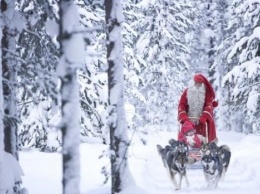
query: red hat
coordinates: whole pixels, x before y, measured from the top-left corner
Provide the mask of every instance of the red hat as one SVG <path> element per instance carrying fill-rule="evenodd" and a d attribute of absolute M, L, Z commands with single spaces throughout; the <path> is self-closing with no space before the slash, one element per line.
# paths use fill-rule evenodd
<path fill-rule="evenodd" d="M 190 131 L 195 129 L 194 123 L 188 120 L 187 122 L 186 120 L 182 126 L 181 130 L 184 134 Z"/>
<path fill-rule="evenodd" d="M 214 100 L 215 96 L 215 93 L 209 81 L 201 74 L 196 74 L 193 79 L 194 79 L 195 82 L 202 83 L 206 86 L 206 89 L 212 97 Z"/>

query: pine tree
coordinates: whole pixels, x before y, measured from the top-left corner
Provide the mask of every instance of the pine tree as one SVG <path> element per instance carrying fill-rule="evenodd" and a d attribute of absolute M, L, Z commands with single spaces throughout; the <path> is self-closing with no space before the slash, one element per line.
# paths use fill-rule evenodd
<path fill-rule="evenodd" d="M 125 99 L 127 106 L 134 106 L 137 111 L 135 111 L 132 120 L 129 120 L 128 124 L 128 128 L 137 130 L 139 125 L 142 123 L 142 117 L 139 113 L 141 112 L 143 105 L 146 102 L 145 97 L 140 90 L 141 83 L 143 82 L 141 75 L 140 77 L 141 69 L 144 67 L 145 63 L 136 47 L 136 43 L 138 39 L 138 28 L 140 24 L 140 20 L 141 20 L 143 16 L 142 11 L 138 6 L 137 1 L 130 0 L 124 1 L 123 6 L 125 21 L 122 27 L 122 35 L 124 51 L 125 51 L 123 58 L 124 58 L 124 62 L 125 70 L 124 68 L 125 82 Z M 126 116 L 128 110 L 126 108 Z"/>
<path fill-rule="evenodd" d="M 188 9 L 184 9 L 184 11 L 192 24 L 188 26 L 187 34 L 186 32 L 184 36 L 186 41 L 186 46 L 189 48 L 190 52 L 187 57 L 188 65 L 189 63 L 188 69 L 189 67 L 188 74 L 192 75 L 197 72 L 203 73 L 207 73 L 207 69 L 208 67 L 207 63 L 208 57 L 207 55 L 208 51 L 208 40 L 206 37 L 206 31 L 207 23 L 208 19 L 206 14 L 207 12 L 206 6 L 207 4 L 207 0 L 200 0 L 198 1 L 185 1 L 188 7 Z M 188 82 L 191 78 L 192 77 L 186 76 L 186 80 L 184 77 L 184 82 Z"/>
<path fill-rule="evenodd" d="M 40 150 L 44 151 L 46 147 L 47 131 L 50 127 L 49 126 L 50 115 L 57 109 L 57 81 L 54 75 L 57 62 L 58 64 L 58 46 L 56 38 L 58 34 L 58 25 L 56 25 L 57 29 L 55 33 L 53 30 L 58 17 L 55 8 L 58 4 L 53 1 L 33 1 L 25 0 L 23 1 L 19 1 L 16 8 L 22 14 L 19 18 L 20 22 L 24 26 L 21 31 L 17 36 L 17 58 L 18 60 L 16 65 L 17 75 L 19 82 L 17 85 L 17 100 L 18 102 L 17 113 L 20 119 L 19 126 L 19 139 L 22 146 L 39 148 Z M 35 113 L 35 110 L 39 110 L 41 114 Z M 52 29 L 49 30 L 50 23 Z"/>
<path fill-rule="evenodd" d="M 228 1 L 224 0 L 220 0 L 216 2 L 217 4 L 216 10 L 218 14 L 214 23 L 216 24 L 215 32 L 217 36 L 216 37 L 217 44 L 215 57 L 213 66 L 211 68 L 215 70 L 216 72 L 213 77 L 214 77 L 214 82 L 216 94 L 216 99 L 220 105 L 216 109 L 215 119 L 219 130 L 225 130 L 230 131 L 232 126 L 230 119 L 232 116 L 232 112 L 230 106 L 231 105 L 230 101 L 230 97 L 231 89 L 229 88 L 224 88 L 222 85 L 222 80 L 225 74 L 231 70 L 228 70 L 229 66 L 225 65 L 227 64 L 226 58 L 230 50 L 230 44 L 228 38 L 230 36 L 229 31 L 227 28 L 229 17 L 228 11 L 230 7 L 229 6 Z"/>
<path fill-rule="evenodd" d="M 149 123 L 153 123 L 170 126 L 175 122 L 177 117 L 174 111 L 177 105 L 178 97 L 183 87 L 182 82 L 182 78 L 186 76 L 188 71 L 189 65 L 187 61 L 190 50 L 186 45 L 185 35 L 192 24 L 188 17 L 190 8 L 191 8 L 189 3 L 181 1 L 167 1 L 161 0 L 159 1 L 152 1 L 146 4 L 145 2 L 140 3 L 139 7 L 143 16 L 138 21 L 134 27 L 138 33 L 138 37 L 136 43 L 136 47 L 135 54 L 139 53 L 140 65 L 140 71 L 139 75 L 141 82 L 138 90 L 144 95 L 146 101 L 139 104 L 140 109 L 137 109 L 138 113 L 143 116 L 144 124 Z"/>
<path fill-rule="evenodd" d="M 106 57 L 105 34 L 104 5 L 98 0 L 92 1 L 77 1 L 77 6 L 79 7 L 81 19 L 80 20 L 81 25 L 84 27 L 84 38 L 86 46 L 86 59 L 85 63 L 87 68 L 82 69 L 79 73 L 78 78 L 80 86 L 81 110 L 81 140 L 87 143 L 88 139 L 84 137 L 97 137 L 102 139 L 103 143 L 108 143 L 106 138 L 108 132 L 106 123 L 107 113 L 106 115 L 107 110 L 106 110 L 108 102 L 107 97 L 107 93 L 103 91 L 107 90 L 107 77 L 105 72 L 107 68 Z"/>
<path fill-rule="evenodd" d="M 231 94 L 232 111 L 237 113 L 233 115 L 234 119 L 232 123 L 235 129 L 243 132 L 250 133 L 259 130 L 259 104 L 260 100 L 259 87 L 259 58 L 259 46 L 260 44 L 258 34 L 260 28 L 259 25 L 260 5 L 254 1 L 242 0 L 236 0 L 232 2 L 230 12 L 231 16 L 228 27 L 229 35 L 225 40 L 229 46 L 227 49 L 229 52 L 227 56 L 227 60 L 230 71 L 225 76 L 223 82 L 230 84 Z M 251 129 L 248 132 L 247 129 Z"/>

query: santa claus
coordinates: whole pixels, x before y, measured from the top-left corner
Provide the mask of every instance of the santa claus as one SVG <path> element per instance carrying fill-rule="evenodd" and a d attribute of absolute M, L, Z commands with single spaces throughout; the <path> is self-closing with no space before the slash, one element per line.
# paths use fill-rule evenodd
<path fill-rule="evenodd" d="M 188 87 L 181 96 L 178 107 L 178 120 L 182 125 L 186 121 L 190 120 L 195 123 L 196 134 L 200 134 L 208 138 L 207 141 L 210 142 L 217 141 L 215 124 L 214 120 L 213 111 L 214 107 L 218 107 L 218 102 L 214 101 L 215 97 L 215 93 L 211 85 L 207 79 L 201 74 L 196 74 L 190 82 L 189 81 Z M 206 130 L 206 125 L 207 127 L 207 133 Z"/>

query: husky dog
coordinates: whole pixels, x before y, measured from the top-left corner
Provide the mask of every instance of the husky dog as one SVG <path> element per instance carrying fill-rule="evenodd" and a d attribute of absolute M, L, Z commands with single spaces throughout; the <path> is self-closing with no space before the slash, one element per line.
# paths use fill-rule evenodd
<path fill-rule="evenodd" d="M 181 153 L 186 153 L 184 154 L 188 155 L 189 147 L 182 141 L 177 141 L 179 142 L 177 147 L 177 151 Z"/>
<path fill-rule="evenodd" d="M 218 155 L 222 158 L 223 164 L 223 168 L 222 177 L 224 180 L 224 177 L 226 173 L 230 162 L 231 154 L 230 148 L 226 145 L 221 145 L 218 149 Z"/>
<path fill-rule="evenodd" d="M 203 156 L 201 161 L 202 163 L 204 176 L 207 183 L 207 187 L 210 188 L 216 188 L 218 185 L 218 183 L 222 175 L 223 169 L 223 165 L 221 157 L 217 155 L 214 156 L 210 154 L 208 155 Z"/>
<path fill-rule="evenodd" d="M 218 153 L 218 149 L 219 149 L 216 143 L 215 142 L 212 142 L 208 143 L 208 148 L 210 152 L 210 153 L 212 156 L 216 156 Z"/>
<path fill-rule="evenodd" d="M 177 146 L 175 147 L 167 145 L 163 149 L 161 145 L 157 145 L 157 148 L 158 152 L 162 159 L 165 168 L 166 168 L 168 175 L 169 173 L 170 178 L 174 185 L 176 190 L 177 190 L 181 189 L 181 185 L 183 177 L 185 177 L 186 183 L 188 186 L 189 184 L 186 173 L 187 162 L 188 162 L 187 156 L 186 145 L 183 143 L 179 142 Z M 179 174 L 179 181 L 177 184 L 177 180 L 176 178 L 177 174 Z"/>
<path fill-rule="evenodd" d="M 203 144 L 201 148 L 201 151 L 203 156 L 205 155 L 218 156 L 222 159 L 223 165 L 222 179 L 223 177 L 224 179 L 225 173 L 226 173 L 230 162 L 231 154 L 230 148 L 226 145 L 222 145 L 218 147 L 215 143 L 211 142 L 212 143 Z"/>
<path fill-rule="evenodd" d="M 169 143 L 171 147 L 175 152 L 178 151 L 182 153 L 188 153 L 189 149 L 189 147 L 182 141 L 177 141 L 173 139 L 171 139 L 170 138 Z"/>
<path fill-rule="evenodd" d="M 201 149 L 201 151 L 203 156 L 208 155 L 212 155 L 214 156 L 218 154 L 218 150 L 219 148 L 216 143 L 212 142 L 204 144 L 202 144 Z"/>
<path fill-rule="evenodd" d="M 203 143 L 200 149 L 202 156 L 209 155 L 210 153 L 209 146 L 208 148 L 208 143 L 205 143 L 204 145 Z"/>

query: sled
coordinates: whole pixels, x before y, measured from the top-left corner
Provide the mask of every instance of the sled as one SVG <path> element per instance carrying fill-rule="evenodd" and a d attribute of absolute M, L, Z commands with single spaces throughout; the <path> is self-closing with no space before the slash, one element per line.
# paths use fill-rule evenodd
<path fill-rule="evenodd" d="M 190 148 L 188 152 L 188 164 L 187 169 L 201 169 L 203 168 L 201 162 L 202 156 L 203 156 L 200 148 Z M 206 127 L 206 143 L 208 143 L 208 128 L 207 123 L 205 123 Z M 199 120 L 199 118 L 195 117 L 189 117 L 189 119 L 193 121 L 193 122 Z M 179 132 L 180 134 L 181 128 L 181 124 L 179 130 L 178 134 Z"/>
<path fill-rule="evenodd" d="M 188 152 L 188 164 L 187 169 L 202 169 L 201 158 L 202 160 L 202 153 L 200 149 L 198 148 L 191 148 Z"/>

